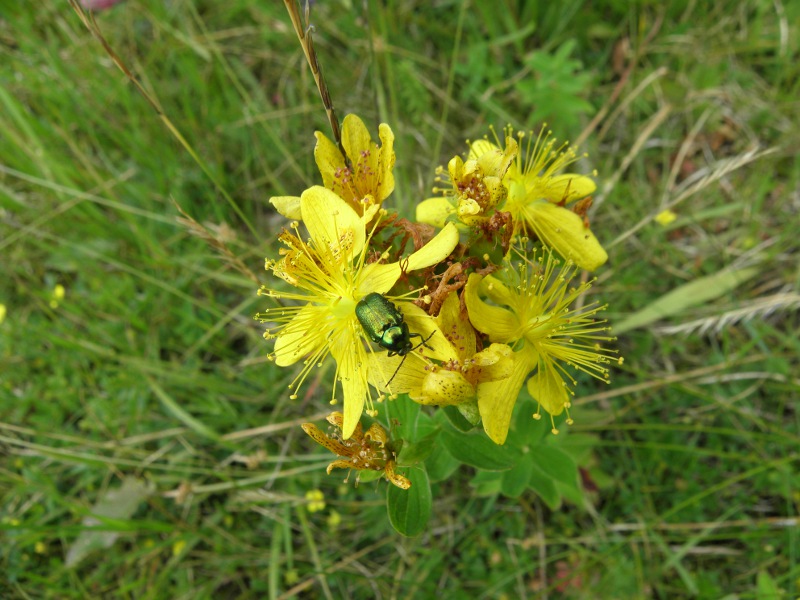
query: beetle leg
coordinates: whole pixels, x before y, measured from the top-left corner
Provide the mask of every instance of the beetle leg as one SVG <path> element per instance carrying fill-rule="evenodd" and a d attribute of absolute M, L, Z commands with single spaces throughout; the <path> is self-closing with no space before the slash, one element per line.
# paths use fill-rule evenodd
<path fill-rule="evenodd" d="M 414 350 L 422 346 L 431 350 L 433 349 L 425 343 L 434 335 L 435 331 L 432 331 L 428 337 L 424 339 L 416 346 L 410 349 Z M 409 334 L 409 337 L 418 337 L 422 338 L 423 336 L 417 333 Z"/>

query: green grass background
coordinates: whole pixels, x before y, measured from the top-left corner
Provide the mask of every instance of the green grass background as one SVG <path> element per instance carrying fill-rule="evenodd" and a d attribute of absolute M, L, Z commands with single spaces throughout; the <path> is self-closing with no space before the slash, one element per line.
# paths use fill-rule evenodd
<path fill-rule="evenodd" d="M 63 1 L 0 2 L 0 7 L 0 303 L 6 307 L 0 340 L 0 597 L 18 598 L 457 598 L 794 598 L 800 594 L 798 356 L 800 189 L 799 185 L 800 3 L 784 1 L 584 2 L 328 1 L 314 4 L 315 43 L 339 116 L 355 111 L 376 131 L 378 122 L 389 122 L 397 137 L 397 188 L 389 202 L 408 217 L 433 186 L 433 170 L 493 125 L 535 129 L 545 120 L 560 138 L 580 139 L 599 181 L 591 227 L 610 252 L 594 289 L 613 325 L 637 313 L 617 342 L 626 360 L 609 386 L 582 380 L 568 435 L 587 449 L 586 498 L 551 510 L 530 492 L 515 500 L 477 493 L 469 467 L 434 487 L 435 505 L 427 533 L 409 540 L 393 532 L 386 519 L 384 484 L 342 485 L 343 472 L 325 476 L 326 455 L 297 426 L 327 410 L 324 373 L 293 402 L 285 389 L 294 372 L 271 365 L 254 313 L 265 307 L 252 282 L 182 223 L 172 198 L 264 281 L 263 258 L 274 253 L 281 220 L 269 206 L 270 195 L 297 194 L 320 180 L 312 155 L 315 128 L 328 133 L 326 117 L 282 3 L 259 0 L 130 0 L 97 16 L 107 40 L 197 154 L 196 162 Z M 87 514 L 104 503 L 128 508 L 87 534 Z M 327 508 L 311 513 L 304 495 L 315 488 L 324 491 Z M 666 227 L 652 219 L 670 205 L 679 219 Z M 747 278 L 726 275 L 730 269 L 750 268 Z M 103 534 L 110 547 L 88 552 Z"/>

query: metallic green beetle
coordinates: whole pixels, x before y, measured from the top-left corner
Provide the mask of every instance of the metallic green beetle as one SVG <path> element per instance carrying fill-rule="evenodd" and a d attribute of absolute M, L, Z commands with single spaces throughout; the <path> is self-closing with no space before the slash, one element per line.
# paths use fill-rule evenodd
<path fill-rule="evenodd" d="M 356 306 L 355 310 L 357 318 L 370 339 L 388 351 L 389 356 L 397 355 L 405 357 L 408 353 L 424 344 L 433 334 L 420 342 L 417 346 L 413 346 L 410 338 L 417 337 L 422 338 L 421 334 L 409 332 L 409 328 L 402 315 L 393 303 L 380 294 L 373 292 L 362 298 Z"/>
<path fill-rule="evenodd" d="M 425 344 L 430 338 L 434 332 L 420 342 L 417 346 L 413 346 L 410 338 L 415 337 L 423 338 L 421 334 L 409 332 L 409 328 L 403 317 L 394 304 L 380 294 L 374 292 L 367 295 L 358 302 L 355 309 L 357 318 L 370 339 L 382 347 L 388 349 L 388 356 L 398 355 L 403 357 L 393 375 L 386 383 L 387 388 L 398 372 L 408 353 Z"/>

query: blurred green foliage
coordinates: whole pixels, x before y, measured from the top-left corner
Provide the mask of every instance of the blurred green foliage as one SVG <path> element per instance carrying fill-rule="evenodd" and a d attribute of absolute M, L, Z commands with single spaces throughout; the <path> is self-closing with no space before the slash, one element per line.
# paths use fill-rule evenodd
<path fill-rule="evenodd" d="M 294 373 L 273 368 L 253 313 L 262 308 L 255 284 L 178 219 L 175 201 L 258 277 L 283 222 L 268 205 L 270 195 L 295 194 L 316 181 L 313 130 L 328 131 L 325 113 L 280 3 L 131 0 L 96 15 L 101 31 L 199 157 L 194 160 L 63 2 L 5 4 L 0 15 L 0 299 L 6 310 L 0 333 L 0 597 L 432 597 L 765 597 L 798 595 L 798 317 L 798 125 L 800 4 L 787 2 L 599 2 L 319 2 L 311 8 L 315 45 L 339 115 L 357 111 L 368 123 L 388 122 L 398 136 L 395 207 L 409 217 L 416 202 L 430 195 L 434 169 L 493 126 L 537 127 L 545 119 L 559 138 L 577 138 L 596 115 L 602 116 L 580 145 L 590 156 L 581 166 L 599 173 L 592 228 L 609 249 L 610 261 L 594 287 L 612 325 L 680 286 L 730 266 L 760 268 L 753 280 L 660 322 L 679 330 L 633 329 L 618 340 L 626 360 L 609 387 L 582 380 L 572 413 L 577 422 L 555 440 L 520 408 L 515 418 L 532 430 L 512 443 L 528 449 L 531 459 L 482 476 L 444 452 L 424 458 L 434 499 L 426 531 L 414 539 L 394 534 L 387 519 L 384 481 L 345 485 L 323 471 L 329 459 L 296 426 L 328 412 L 325 368 L 296 402 L 284 392 Z M 86 517 L 128 478 L 146 480 L 154 489 L 131 514 L 93 525 Z M 92 528 L 118 534 L 110 548 L 67 568 L 69 550 Z M 655 214 L 728 164 L 732 168 L 672 206 L 679 219 L 665 228 L 653 222 Z M 414 441 L 422 444 L 431 427 L 453 427 L 420 410 Z M 304 493 L 323 489 L 327 510 L 309 513 Z M 548 467 L 568 464 L 570 479 L 553 484 Z M 776 151 L 751 161 L 744 153 L 757 147 Z"/>

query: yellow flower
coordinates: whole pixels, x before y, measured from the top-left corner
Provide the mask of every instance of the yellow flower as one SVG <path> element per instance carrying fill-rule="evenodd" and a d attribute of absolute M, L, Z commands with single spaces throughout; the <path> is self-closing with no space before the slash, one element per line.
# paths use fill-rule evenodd
<path fill-rule="evenodd" d="M 311 423 L 304 423 L 301 428 L 315 441 L 342 458 L 332 461 L 327 468 L 328 475 L 335 468 L 345 468 L 360 471 L 365 470 L 382 471 L 387 480 L 402 489 L 408 489 L 412 486 L 409 480 L 395 471 L 395 455 L 391 448 L 386 431 L 377 423 L 372 424 L 365 434 L 359 422 L 350 437 L 342 436 L 343 415 L 335 411 L 326 418 L 333 428 L 328 435 Z"/>
<path fill-rule="evenodd" d="M 593 270 L 607 262 L 607 254 L 588 227 L 584 214 L 591 202 L 590 195 L 597 189 L 594 181 L 587 176 L 571 173 L 557 174 L 579 158 L 567 142 L 556 148 L 556 139 L 543 129 L 536 138 L 529 134 L 525 152 L 518 152 L 516 143 L 511 163 L 501 175 L 506 194 L 497 209 L 511 214 L 514 235 L 535 235 L 543 244 L 552 248 L 584 269 Z M 445 198 L 432 198 L 420 204 L 417 211 L 417 220 L 440 226 L 453 211 Z M 514 131 L 509 127 L 505 130 L 506 148 L 505 153 L 496 145 L 484 139 L 471 144 L 468 162 L 481 161 L 487 154 L 494 163 L 498 163 L 497 155 L 507 156 Z M 520 140 L 527 136 L 518 132 Z M 571 210 L 565 206 L 575 202 Z"/>
<path fill-rule="evenodd" d="M 56 284 L 51 294 L 49 305 L 52 309 L 56 309 L 64 298 L 66 292 L 64 286 L 60 284 Z"/>
<path fill-rule="evenodd" d="M 380 147 L 373 142 L 367 129 L 362 120 L 352 113 L 344 118 L 342 129 L 342 144 L 347 156 L 347 161 L 338 146 L 319 131 L 315 133 L 317 140 L 315 151 L 316 162 L 322 176 L 324 187 L 335 192 L 362 217 L 372 206 L 379 205 L 391 194 L 394 188 L 394 177 L 392 172 L 395 161 L 395 154 L 393 148 L 394 136 L 390 127 L 383 123 L 379 125 Z M 279 213 L 288 218 L 297 220 L 301 219 L 300 198 L 292 196 L 271 197 L 270 201 Z"/>
<path fill-rule="evenodd" d="M 578 160 L 576 153 L 566 142 L 556 148 L 556 139 L 543 129 L 535 139 L 530 134 L 524 153 L 520 152 L 503 180 L 508 190 L 508 197 L 501 209 L 510 213 L 514 222 L 515 234 L 534 234 L 545 245 L 553 249 L 562 256 L 573 261 L 582 269 L 594 270 L 607 261 L 607 254 L 587 225 L 583 217 L 565 206 L 588 197 L 597 189 L 594 181 L 587 176 L 571 173 L 557 173 Z M 513 135 L 512 129 L 507 128 L 506 136 Z M 522 132 L 517 137 L 525 137 Z"/>
<path fill-rule="evenodd" d="M 267 310 L 255 316 L 265 322 L 270 321 L 279 324 L 276 332 L 266 331 L 265 338 L 277 338 L 272 356 L 278 365 L 287 366 L 303 360 L 303 370 L 289 387 L 296 391 L 314 367 L 331 354 L 336 362 L 335 381 L 341 385 L 344 401 L 343 436 L 345 440 L 354 432 L 366 401 L 370 411 L 374 410 L 367 380 L 368 351 L 363 340 L 368 339 L 356 316 L 355 309 L 360 299 L 372 292 L 383 294 L 389 291 L 403 273 L 437 264 L 450 254 L 458 242 L 458 233 L 452 225 L 444 229 L 426 245 L 400 262 L 386 263 L 386 253 L 368 264 L 370 235 L 366 232 L 365 223 L 372 219 L 379 207 L 374 206 L 362 216 L 335 193 L 320 186 L 314 186 L 303 193 L 300 200 L 301 217 L 310 237 L 307 242 L 302 239 L 294 223 L 295 233 L 283 231 L 279 238 L 287 247 L 279 261 L 266 260 L 266 268 L 298 290 L 283 292 L 263 286 L 258 293 L 300 304 Z M 336 383 L 332 392 L 332 403 L 336 402 Z"/>
<path fill-rule="evenodd" d="M 669 209 L 662 211 L 655 217 L 655 221 L 661 225 L 665 227 L 671 224 L 677 219 L 677 214 L 673 211 Z"/>
<path fill-rule="evenodd" d="M 179 539 L 174 542 L 172 546 L 172 554 L 174 558 L 182 554 L 186 547 L 187 543 L 185 539 Z"/>
<path fill-rule="evenodd" d="M 504 381 L 483 383 L 478 389 L 479 407 L 487 435 L 500 445 L 505 442 L 514 404 L 524 379 L 532 371 L 536 372 L 527 382 L 529 392 L 551 416 L 559 414 L 569 407 L 571 391 L 569 386 L 577 383 L 566 367 L 573 367 L 608 383 L 609 377 L 607 365 L 615 352 L 601 348 L 600 343 L 612 341 L 603 322 L 590 318 L 605 307 L 594 304 L 576 309 L 569 307 L 591 287 L 591 281 L 569 288 L 579 268 L 569 261 L 562 267 L 546 248 L 535 263 L 523 255 L 518 270 L 507 265 L 503 272 L 508 281 L 504 282 L 496 277 L 471 274 L 465 288 L 465 299 L 470 320 L 476 329 L 486 334 L 491 342 L 511 344 L 514 349 L 514 368 L 510 377 Z"/>
<path fill-rule="evenodd" d="M 306 491 L 305 497 L 308 511 L 312 513 L 324 510 L 326 504 L 324 498 L 324 493 L 318 489 Z"/>
<path fill-rule="evenodd" d="M 466 161 L 457 155 L 448 164 L 448 173 L 445 177 L 440 169 L 441 180 L 450 183 L 449 189 L 434 189 L 444 196 L 427 199 L 418 205 L 416 214 L 419 221 L 442 228 L 448 216 L 455 214 L 462 223 L 472 227 L 486 225 L 494 214 L 498 205 L 507 197 L 507 191 L 503 184 L 503 178 L 517 154 L 517 143 L 513 138 L 507 137 L 505 149 L 501 149 L 483 140 L 472 144 L 470 153 Z M 481 152 L 473 151 L 476 146 L 480 146 Z"/>
<path fill-rule="evenodd" d="M 481 352 L 476 352 L 477 341 L 475 331 L 467 319 L 461 318 L 458 294 L 452 293 L 444 300 L 437 318 L 431 318 L 421 309 L 410 303 L 397 303 L 409 328 L 429 339 L 419 353 L 404 357 L 375 354 L 370 356 L 370 383 L 377 388 L 387 387 L 391 393 L 407 393 L 411 399 L 420 404 L 442 406 L 457 405 L 468 420 L 475 424 L 478 420 L 477 400 L 481 382 L 506 379 L 512 371 L 511 349 L 506 344 L 492 344 Z"/>

